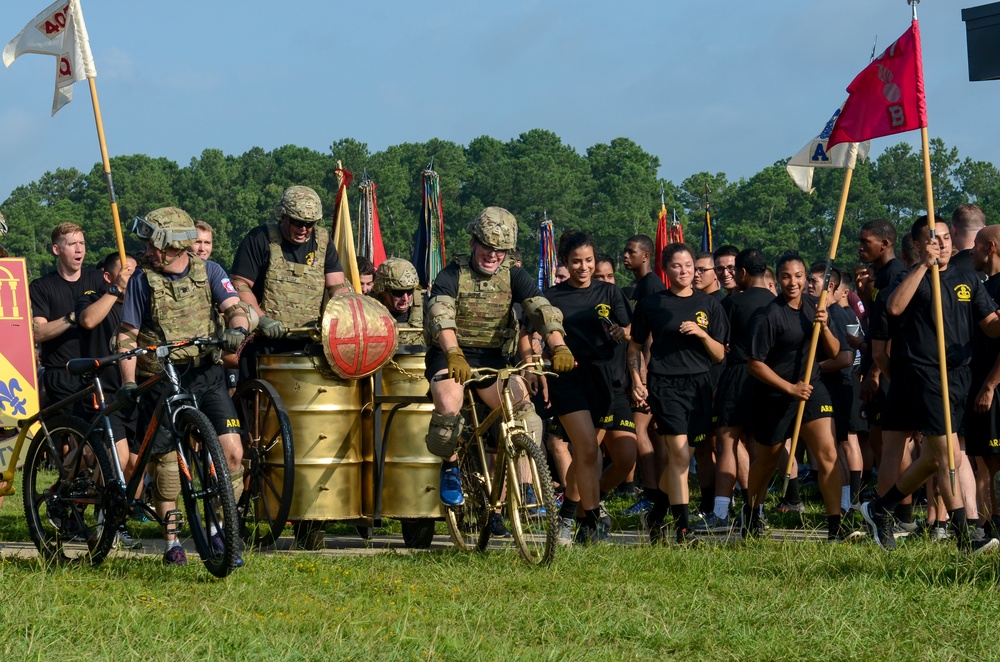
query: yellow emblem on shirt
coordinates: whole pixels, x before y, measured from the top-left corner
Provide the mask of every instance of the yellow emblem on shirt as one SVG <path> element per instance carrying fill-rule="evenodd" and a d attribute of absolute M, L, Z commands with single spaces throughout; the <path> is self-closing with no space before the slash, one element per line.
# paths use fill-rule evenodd
<path fill-rule="evenodd" d="M 601 303 L 594 307 L 597 312 L 599 317 L 604 318 L 608 318 L 610 313 L 611 307 L 607 304 Z"/>
<path fill-rule="evenodd" d="M 695 321 L 702 329 L 707 329 L 709 325 L 709 321 L 707 313 L 703 311 L 697 311 L 695 314 Z"/>
<path fill-rule="evenodd" d="M 971 301 L 971 288 L 967 285 L 963 283 L 955 286 L 954 291 L 956 292 L 957 300 L 960 302 L 967 302 Z"/>
<path fill-rule="evenodd" d="M 308 253 L 305 258 L 305 264 L 309 266 L 313 265 L 315 261 L 315 251 Z"/>

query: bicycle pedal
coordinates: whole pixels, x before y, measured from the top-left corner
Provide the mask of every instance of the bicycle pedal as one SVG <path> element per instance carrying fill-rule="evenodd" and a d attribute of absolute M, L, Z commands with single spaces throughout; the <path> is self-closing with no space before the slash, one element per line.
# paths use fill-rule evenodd
<path fill-rule="evenodd" d="M 182 511 L 175 509 L 167 512 L 163 521 L 164 533 L 167 535 L 179 535 L 185 523 Z"/>

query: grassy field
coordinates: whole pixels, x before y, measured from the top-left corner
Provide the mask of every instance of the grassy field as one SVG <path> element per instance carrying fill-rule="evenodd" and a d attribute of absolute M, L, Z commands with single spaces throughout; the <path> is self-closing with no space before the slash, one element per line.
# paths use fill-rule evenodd
<path fill-rule="evenodd" d="M 870 543 L 851 546 L 763 541 L 694 547 L 607 546 L 564 550 L 549 569 L 526 568 L 512 552 L 492 552 L 486 555 L 442 552 L 345 557 L 306 553 L 248 555 L 246 566 L 224 581 L 214 580 L 195 560 L 186 568 L 163 568 L 157 556 L 111 558 L 100 567 L 48 566 L 37 560 L 0 560 L 0 583 L 9 601 L 0 618 L 4 654 L 12 659 L 101 659 L 135 657 L 177 660 L 230 659 L 477 659 L 659 659 L 670 656 L 704 659 L 991 658 L 999 654 L 991 623 L 1000 618 L 1000 555 L 968 559 L 957 555 L 953 544 L 908 541 L 894 554 L 884 554 Z M 27 539 L 16 503 L 0 509 L 0 538 Z"/>

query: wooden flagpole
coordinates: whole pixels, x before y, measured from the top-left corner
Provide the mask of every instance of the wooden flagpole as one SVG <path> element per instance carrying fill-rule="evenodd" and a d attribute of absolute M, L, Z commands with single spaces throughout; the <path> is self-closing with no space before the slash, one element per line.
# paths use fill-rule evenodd
<path fill-rule="evenodd" d="M 115 232 L 121 267 L 126 269 L 127 261 L 117 202 L 106 144 L 102 118 L 94 78 L 87 78 L 90 90 L 102 158 L 103 167 L 113 219 Z"/>
<path fill-rule="evenodd" d="M 819 297 L 818 310 L 823 310 L 826 306 L 828 285 L 832 266 L 836 256 L 844 218 L 857 152 L 857 143 L 852 143 L 851 148 L 852 153 L 848 161 L 836 218 L 833 235 L 823 280 L 823 287 Z M 795 456 L 798 440 L 800 435 L 806 400 L 800 400 L 798 404 L 789 453 L 782 490 L 782 497 L 786 493 Z M 804 380 L 809 383 L 815 361 L 822 326 L 816 321 L 813 326 L 809 352 L 807 356 Z"/>

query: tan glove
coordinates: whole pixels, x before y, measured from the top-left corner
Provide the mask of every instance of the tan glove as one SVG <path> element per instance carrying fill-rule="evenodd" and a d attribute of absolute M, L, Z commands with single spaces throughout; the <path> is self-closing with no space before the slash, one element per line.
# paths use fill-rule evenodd
<path fill-rule="evenodd" d="M 552 349 L 552 368 L 557 373 L 564 373 L 573 370 L 576 365 L 575 359 L 569 348 L 565 345 L 559 345 Z"/>
<path fill-rule="evenodd" d="M 448 376 L 460 383 L 464 383 L 472 378 L 472 371 L 471 367 L 459 346 L 446 351 L 448 367 Z"/>

